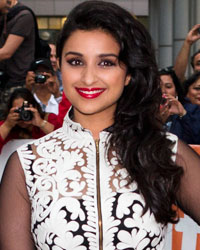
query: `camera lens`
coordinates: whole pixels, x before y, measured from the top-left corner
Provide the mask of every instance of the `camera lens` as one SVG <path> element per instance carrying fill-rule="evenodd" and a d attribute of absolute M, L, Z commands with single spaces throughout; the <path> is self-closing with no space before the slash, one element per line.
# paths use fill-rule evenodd
<path fill-rule="evenodd" d="M 32 112 L 28 110 L 22 110 L 20 113 L 20 119 L 24 121 L 28 121 L 32 120 L 33 116 Z"/>
<path fill-rule="evenodd" d="M 41 74 L 37 74 L 35 77 L 35 82 L 38 83 L 45 83 L 47 78 L 46 76 Z"/>

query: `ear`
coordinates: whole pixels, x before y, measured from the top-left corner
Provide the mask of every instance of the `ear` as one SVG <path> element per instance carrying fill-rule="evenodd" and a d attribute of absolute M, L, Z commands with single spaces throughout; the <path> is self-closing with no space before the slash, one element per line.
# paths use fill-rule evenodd
<path fill-rule="evenodd" d="M 125 79 L 125 83 L 124 86 L 126 86 L 130 83 L 131 77 L 130 73 L 129 75 L 127 75 Z"/>

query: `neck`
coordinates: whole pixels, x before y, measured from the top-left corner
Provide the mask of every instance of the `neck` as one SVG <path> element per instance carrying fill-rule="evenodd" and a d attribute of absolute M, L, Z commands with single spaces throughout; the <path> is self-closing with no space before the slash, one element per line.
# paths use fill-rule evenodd
<path fill-rule="evenodd" d="M 81 124 L 83 128 L 88 129 L 91 131 L 94 138 L 95 139 L 99 139 L 99 133 L 105 129 L 109 127 L 113 124 L 114 120 L 113 113 L 110 114 L 102 112 L 97 114 L 87 115 L 77 112 L 74 108 L 74 116 L 73 120 Z"/>
<path fill-rule="evenodd" d="M 35 91 L 35 93 L 40 100 L 43 104 L 47 105 L 49 100 L 51 96 L 51 93 L 46 89 L 46 85 L 45 88 L 37 88 Z"/>

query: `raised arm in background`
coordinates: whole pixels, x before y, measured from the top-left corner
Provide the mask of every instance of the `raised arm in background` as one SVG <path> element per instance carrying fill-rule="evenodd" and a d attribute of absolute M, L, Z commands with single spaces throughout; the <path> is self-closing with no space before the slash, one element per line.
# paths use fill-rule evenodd
<path fill-rule="evenodd" d="M 200 34 L 198 30 L 200 28 L 200 24 L 196 24 L 196 25 L 192 27 L 192 28 L 188 33 L 180 50 L 176 58 L 174 68 L 176 74 L 181 82 L 183 82 L 185 78 L 185 74 L 187 67 L 190 54 L 191 47 L 193 43 L 200 39 Z M 195 71 L 195 68 L 194 69 Z"/>

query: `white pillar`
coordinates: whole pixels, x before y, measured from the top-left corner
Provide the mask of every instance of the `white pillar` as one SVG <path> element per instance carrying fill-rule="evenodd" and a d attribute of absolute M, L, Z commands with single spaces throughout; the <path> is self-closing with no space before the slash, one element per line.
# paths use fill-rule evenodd
<path fill-rule="evenodd" d="M 173 65 L 173 0 L 149 0 L 149 20 L 150 18 L 149 26 L 149 30 L 152 37 L 155 45 L 158 65 L 161 68 L 168 66 Z"/>
<path fill-rule="evenodd" d="M 189 1 L 190 3 L 193 1 L 189 0 L 175 0 L 174 3 L 174 60 L 178 53 L 189 30 L 191 28 L 190 25 L 189 18 L 190 14 L 190 10 Z"/>
<path fill-rule="evenodd" d="M 193 24 L 200 24 L 200 0 L 195 0 L 195 4 L 194 2 L 195 7 L 194 11 L 195 15 L 195 19 Z M 200 49 L 200 41 L 198 41 L 195 45 L 193 49 L 193 53 L 199 49 Z"/>
<path fill-rule="evenodd" d="M 159 6 L 159 0 L 149 0 L 149 31 L 151 35 L 154 45 L 155 48 L 157 61 L 158 61 L 159 49 L 159 21 L 158 23 L 159 17 L 159 12 L 157 7 Z"/>
<path fill-rule="evenodd" d="M 159 13 L 160 13 L 159 18 L 159 58 L 158 62 L 160 67 L 162 68 L 164 67 L 173 65 L 173 0 L 160 0 Z"/>

